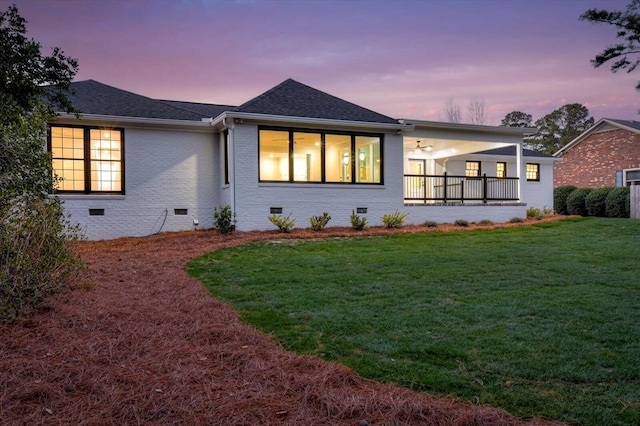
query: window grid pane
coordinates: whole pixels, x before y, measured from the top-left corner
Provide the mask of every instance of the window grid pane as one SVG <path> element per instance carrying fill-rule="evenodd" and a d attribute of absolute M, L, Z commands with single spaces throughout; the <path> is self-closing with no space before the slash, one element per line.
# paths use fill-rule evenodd
<path fill-rule="evenodd" d="M 526 179 L 529 181 L 539 181 L 540 179 L 539 168 L 539 164 L 526 164 Z"/>
<path fill-rule="evenodd" d="M 496 166 L 496 177 L 500 178 L 504 178 L 507 177 L 507 163 L 505 162 L 498 162 Z"/>
<path fill-rule="evenodd" d="M 54 173 L 60 179 L 57 183 L 56 189 L 63 191 L 82 191 L 85 189 L 84 166 L 84 129 L 78 128 L 56 127 L 52 127 L 51 132 L 52 137 L 51 140 L 53 162 L 52 163 Z"/>
<path fill-rule="evenodd" d="M 356 182 L 361 183 L 381 183 L 381 173 L 380 142 L 380 138 L 376 137 L 360 136 L 356 136 Z"/>
<path fill-rule="evenodd" d="M 351 182 L 351 136 L 347 135 L 331 135 L 329 134 L 325 136 L 325 175 L 326 182 Z"/>
<path fill-rule="evenodd" d="M 260 180 L 265 181 L 289 181 L 289 131 L 282 131 L 260 130 Z"/>
<path fill-rule="evenodd" d="M 480 176 L 481 171 L 480 166 L 480 162 L 478 161 L 467 161 L 466 164 L 465 172 L 465 176 L 470 177 L 476 177 Z"/>
<path fill-rule="evenodd" d="M 321 134 L 311 133 L 304 133 L 296 132 L 294 135 L 294 159 L 293 163 L 294 171 L 294 181 L 321 182 L 321 155 L 322 145 Z"/>
<path fill-rule="evenodd" d="M 121 184 L 122 180 L 121 169 L 121 160 L 122 156 L 121 143 L 121 132 L 117 130 L 91 129 L 90 134 L 91 178 L 91 191 L 121 191 Z"/>

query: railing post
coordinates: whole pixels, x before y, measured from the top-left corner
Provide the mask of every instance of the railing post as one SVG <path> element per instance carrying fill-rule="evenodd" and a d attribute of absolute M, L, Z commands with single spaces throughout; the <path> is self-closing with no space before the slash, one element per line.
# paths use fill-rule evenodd
<path fill-rule="evenodd" d="M 444 183 L 443 198 L 444 203 L 447 203 L 447 195 L 448 189 L 447 191 L 448 183 L 447 176 L 447 172 L 444 172 Z"/>
<path fill-rule="evenodd" d="M 487 177 L 485 172 L 483 175 L 483 203 L 486 204 L 487 202 Z"/>

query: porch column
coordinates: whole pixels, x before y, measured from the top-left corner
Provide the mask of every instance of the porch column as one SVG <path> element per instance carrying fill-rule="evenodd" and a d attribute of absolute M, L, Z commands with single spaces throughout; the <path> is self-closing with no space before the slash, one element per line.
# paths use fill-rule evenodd
<path fill-rule="evenodd" d="M 522 143 L 517 143 L 519 144 L 515 144 L 516 156 L 516 169 L 518 180 L 518 191 L 517 195 L 519 203 L 521 200 L 521 195 L 523 192 L 523 179 L 522 175 L 523 165 L 522 160 L 523 162 L 523 154 Z"/>

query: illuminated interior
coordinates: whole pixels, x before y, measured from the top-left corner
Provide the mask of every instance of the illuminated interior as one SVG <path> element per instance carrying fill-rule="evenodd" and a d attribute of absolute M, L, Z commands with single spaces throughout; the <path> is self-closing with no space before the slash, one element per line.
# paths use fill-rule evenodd
<path fill-rule="evenodd" d="M 91 129 L 90 134 L 91 177 L 91 191 L 121 191 L 121 131 L 109 130 Z"/>
<path fill-rule="evenodd" d="M 59 179 L 57 189 L 63 191 L 84 191 L 85 187 L 84 168 L 84 129 L 79 128 L 51 127 L 51 148 L 53 160 L 53 168 Z"/>

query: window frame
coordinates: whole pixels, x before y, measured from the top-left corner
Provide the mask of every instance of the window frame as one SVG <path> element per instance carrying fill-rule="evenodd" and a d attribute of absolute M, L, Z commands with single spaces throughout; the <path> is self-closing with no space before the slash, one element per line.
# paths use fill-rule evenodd
<path fill-rule="evenodd" d="M 467 160 L 465 163 L 465 177 L 470 178 L 482 177 L 482 166 L 481 161 L 475 161 Z M 471 169 L 468 166 L 471 164 L 477 165 L 477 168 Z M 473 170 L 474 170 L 478 173 L 475 175 L 470 175 L 469 172 Z"/>
<path fill-rule="evenodd" d="M 526 163 L 525 168 L 525 175 L 526 181 L 531 182 L 539 182 L 541 173 L 540 168 L 540 163 Z M 530 166 L 535 166 L 536 169 L 535 174 L 535 178 L 530 178 L 529 167 Z"/>
<path fill-rule="evenodd" d="M 507 166 L 507 162 L 496 162 L 496 177 L 499 178 L 505 178 L 509 175 L 507 175 L 508 171 Z M 500 166 L 502 166 L 502 175 L 500 175 Z"/>
<path fill-rule="evenodd" d="M 83 133 L 84 190 L 72 190 L 52 189 L 55 194 L 76 194 L 93 195 L 97 194 L 112 195 L 126 195 L 125 162 L 125 129 L 120 127 L 90 126 L 67 124 L 51 124 L 47 126 L 47 150 L 51 157 L 52 163 L 54 159 L 52 148 L 52 128 L 59 128 L 82 129 Z M 92 171 L 91 164 L 92 160 L 99 161 L 91 157 L 91 130 L 108 131 L 116 131 L 120 132 L 120 160 L 111 160 L 111 161 L 120 163 L 120 190 L 116 191 L 100 191 L 91 189 L 91 175 Z M 52 173 L 56 172 L 52 166 Z"/>
<path fill-rule="evenodd" d="M 384 185 L 384 134 L 380 133 L 349 131 L 327 130 L 321 129 L 290 127 L 268 126 L 258 126 L 257 131 L 257 143 L 258 153 L 257 157 L 258 167 L 258 183 L 264 183 L 329 185 L 374 185 L 379 186 Z M 270 131 L 287 132 L 289 140 L 288 153 L 289 157 L 288 168 L 288 180 L 271 180 L 261 179 L 261 144 L 260 135 L 261 131 Z M 320 164 L 321 169 L 319 181 L 313 181 L 309 180 L 305 181 L 295 180 L 294 171 L 294 134 L 301 133 L 319 134 L 321 143 L 320 152 L 321 159 Z M 350 136 L 350 146 L 349 150 L 350 160 L 350 181 L 327 181 L 326 164 L 326 137 L 329 135 L 344 136 Z M 380 147 L 379 148 L 380 164 L 379 168 L 380 178 L 380 182 L 358 182 L 355 178 L 357 171 L 357 165 L 355 159 L 357 154 L 356 141 L 357 137 L 367 137 L 378 138 Z"/>

